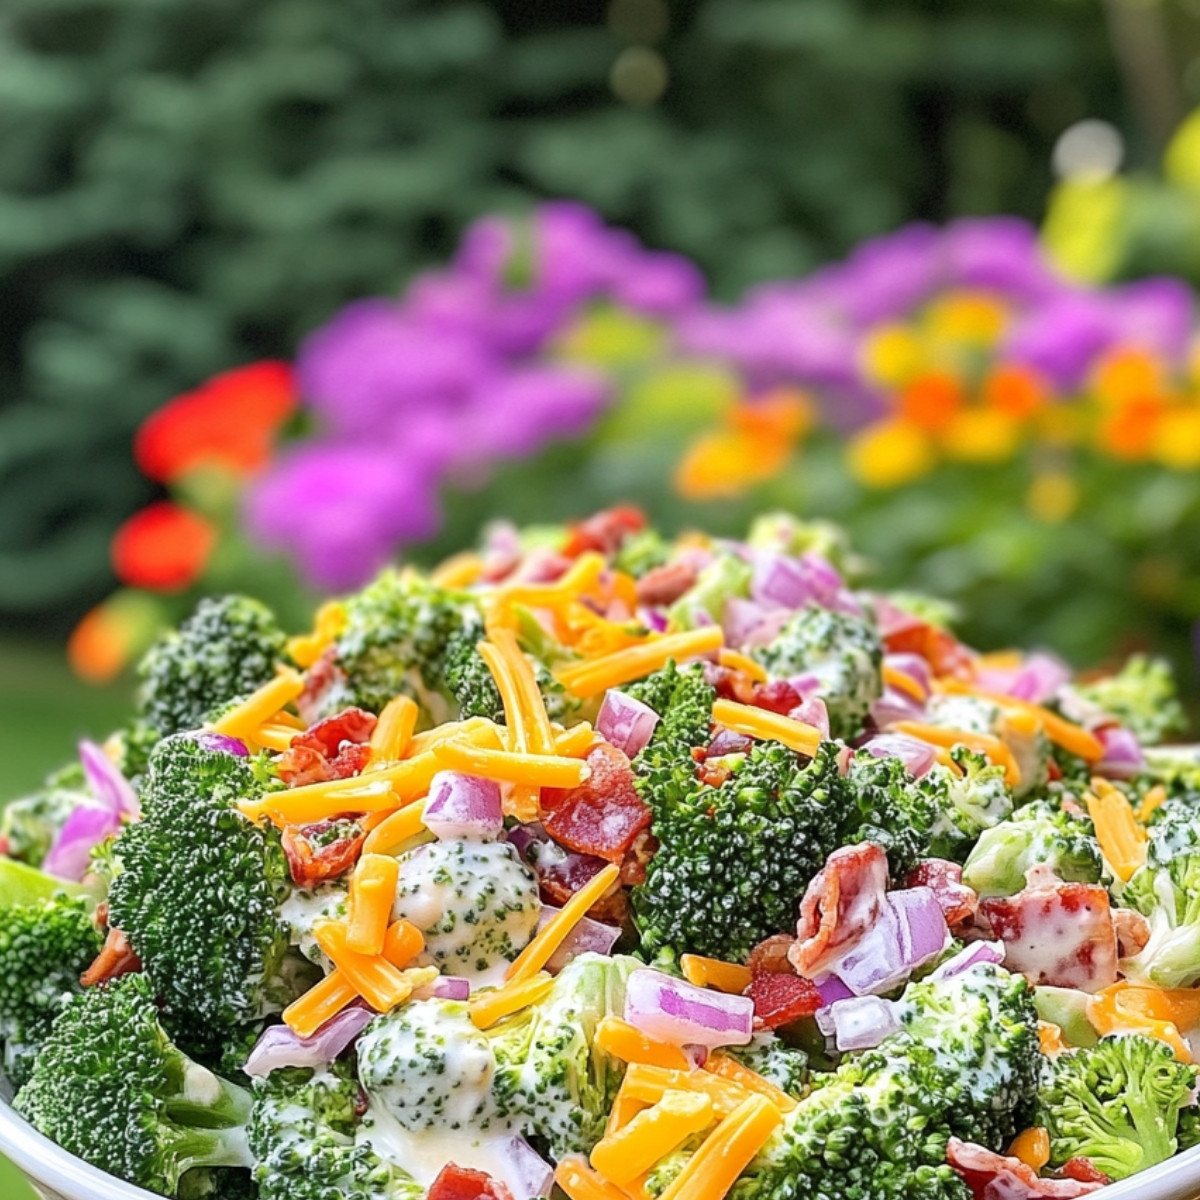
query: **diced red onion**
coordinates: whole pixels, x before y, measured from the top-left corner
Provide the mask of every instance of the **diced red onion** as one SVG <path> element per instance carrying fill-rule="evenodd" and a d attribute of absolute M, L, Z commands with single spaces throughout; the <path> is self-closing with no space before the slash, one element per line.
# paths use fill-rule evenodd
<path fill-rule="evenodd" d="M 922 687 L 927 698 L 931 693 L 933 680 L 932 670 L 928 661 L 921 655 L 909 652 L 896 652 L 885 655 L 883 662 L 885 666 L 892 667 L 907 676 Z"/>
<path fill-rule="evenodd" d="M 79 743 L 78 750 L 80 759 L 90 792 L 100 806 L 110 811 L 135 819 L 140 816 L 140 802 L 132 786 L 100 746 L 90 741 L 84 740 Z"/>
<path fill-rule="evenodd" d="M 951 941 L 943 910 L 933 890 L 925 885 L 893 891 L 887 895 L 887 903 L 899 916 L 902 954 L 912 969 L 924 964 L 943 952 Z"/>
<path fill-rule="evenodd" d="M 433 982 L 415 990 L 412 995 L 416 999 L 441 999 L 457 1001 L 464 1001 L 469 998 L 471 991 L 470 981 L 466 977 L 448 976 L 438 976 Z"/>
<path fill-rule="evenodd" d="M 962 973 L 980 963 L 1002 964 L 1005 957 L 1005 949 L 1003 941 L 978 941 L 966 946 L 929 974 L 928 979 L 939 980 L 948 978 Z"/>
<path fill-rule="evenodd" d="M 934 958 L 949 945 L 950 936 L 942 910 L 933 891 L 924 887 L 889 892 L 878 921 L 832 965 L 836 973 L 853 993 L 858 996 L 883 992 L 905 980 L 913 970 Z"/>
<path fill-rule="evenodd" d="M 775 640 L 794 615 L 791 611 L 784 609 L 777 609 L 766 614 L 741 640 L 742 649 L 750 649 L 768 645 Z"/>
<path fill-rule="evenodd" d="M 813 982 L 821 998 L 826 1008 L 840 1000 L 851 998 L 854 994 L 837 975 L 829 974 Z"/>
<path fill-rule="evenodd" d="M 921 720 L 925 717 L 925 705 L 907 693 L 889 684 L 885 684 L 882 695 L 870 705 L 869 713 L 872 721 L 877 728 L 886 729 L 898 721 Z"/>
<path fill-rule="evenodd" d="M 726 601 L 722 623 L 726 644 L 733 647 L 744 645 L 750 636 L 763 622 L 771 610 L 758 602 L 740 597 L 731 597 Z M 785 613 L 785 621 L 790 615 Z"/>
<path fill-rule="evenodd" d="M 865 741 L 861 748 L 877 758 L 897 758 L 903 763 L 907 771 L 915 778 L 919 778 L 928 772 L 936 760 L 936 748 L 920 739 L 901 734 L 883 733 L 874 735 Z"/>
<path fill-rule="evenodd" d="M 814 600 L 814 591 L 803 565 L 797 560 L 789 556 L 770 553 L 759 553 L 755 557 L 749 596 L 755 601 L 770 606 L 777 606 L 795 610 Z"/>
<path fill-rule="evenodd" d="M 447 770 L 439 772 L 432 778 L 423 818 L 426 826 L 437 838 L 446 839 L 469 837 L 495 838 L 504 830 L 500 787 L 495 781 Z"/>
<path fill-rule="evenodd" d="M 610 689 L 605 694 L 596 722 L 596 729 L 605 739 L 632 759 L 648 744 L 660 720 L 660 715 L 643 702 L 615 689 Z"/>
<path fill-rule="evenodd" d="M 326 1022 L 312 1035 L 303 1038 L 285 1025 L 270 1026 L 262 1035 L 242 1068 L 247 1075 L 263 1077 L 280 1068 L 293 1067 L 316 1068 L 334 1061 L 359 1035 L 377 1014 L 364 1007 L 349 1007 Z"/>
<path fill-rule="evenodd" d="M 838 1050 L 844 1052 L 869 1049 L 879 1045 L 885 1038 L 899 1029 L 900 1023 L 892 1003 L 876 996 L 864 996 L 840 1000 L 814 1014 L 818 1025 L 824 1035 L 833 1037 Z"/>
<path fill-rule="evenodd" d="M 80 881 L 87 872 L 92 850 L 120 830 L 122 822 L 120 812 L 84 803 L 77 806 L 64 823 L 42 865 L 44 872 L 63 880 Z"/>
<path fill-rule="evenodd" d="M 669 625 L 669 618 L 661 609 L 649 606 L 641 606 L 637 611 L 637 617 L 645 626 L 654 632 L 661 633 L 666 631 Z"/>
<path fill-rule="evenodd" d="M 748 753 L 753 747 L 753 739 L 725 728 L 720 727 L 707 748 L 707 758 L 719 758 L 727 755 Z"/>
<path fill-rule="evenodd" d="M 693 1070 L 700 1070 L 706 1065 L 709 1055 L 708 1047 L 696 1044 L 690 1044 L 682 1047 L 683 1052 Z"/>
<path fill-rule="evenodd" d="M 540 823 L 516 824 L 506 831 L 506 837 L 510 844 L 514 846 L 519 856 L 525 858 L 532 844 L 549 841 L 548 836 Z"/>
<path fill-rule="evenodd" d="M 830 736 L 830 721 L 827 706 L 824 700 L 816 695 L 811 694 L 804 697 L 800 703 L 788 712 L 789 717 L 813 726 L 818 729 L 827 741 Z"/>
<path fill-rule="evenodd" d="M 610 956 L 613 947 L 620 936 L 621 929 L 584 916 L 572 929 L 546 964 L 547 971 L 555 975 L 574 958 L 585 953 L 593 953 Z M 554 906 L 543 905 L 539 916 L 538 929 L 544 927 L 560 910 Z"/>
<path fill-rule="evenodd" d="M 1104 754 L 1095 769 L 1098 774 L 1113 779 L 1130 779 L 1146 768 L 1146 761 L 1137 738 L 1126 728 L 1110 724 L 1097 730 L 1096 735 L 1104 747 Z"/>
<path fill-rule="evenodd" d="M 505 1181 L 513 1195 L 513 1200 L 536 1200 L 540 1197 L 548 1197 L 552 1190 L 554 1171 L 520 1135 L 514 1135 L 495 1146 L 496 1155 L 509 1166 L 504 1173 Z"/>
<path fill-rule="evenodd" d="M 1043 652 L 1037 652 L 1028 656 L 1020 666 L 1014 669 L 985 668 L 978 672 L 977 679 L 981 686 L 987 690 L 998 691 L 1029 702 L 1041 704 L 1051 699 L 1059 689 L 1071 680 L 1071 670 L 1059 657 Z"/>
<path fill-rule="evenodd" d="M 626 984 L 625 1019 L 648 1035 L 680 1046 L 694 1044 L 713 1048 L 726 1045 L 745 1045 L 752 1039 L 754 1006 L 750 997 L 730 995 L 697 987 L 654 970 L 646 968 L 635 970 L 629 977 Z"/>
<path fill-rule="evenodd" d="M 249 757 L 248 747 L 239 739 L 230 736 L 208 731 L 199 731 L 190 736 L 202 748 L 211 752 L 223 752 L 238 757 Z"/>

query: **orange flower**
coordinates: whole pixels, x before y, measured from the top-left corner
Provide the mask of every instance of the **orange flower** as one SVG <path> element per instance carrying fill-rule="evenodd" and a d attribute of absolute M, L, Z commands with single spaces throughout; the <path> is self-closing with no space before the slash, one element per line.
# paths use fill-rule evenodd
<path fill-rule="evenodd" d="M 997 366 L 983 382 L 981 398 L 985 405 L 1018 420 L 1023 420 L 1031 416 L 1046 404 L 1049 399 L 1048 389 L 1040 375 L 1033 368 L 1011 364 Z"/>
<path fill-rule="evenodd" d="M 85 614 L 69 637 L 67 647 L 68 660 L 75 673 L 87 682 L 98 684 L 110 682 L 146 649 L 164 623 L 159 601 L 143 592 L 123 590 L 116 593 Z"/>
<path fill-rule="evenodd" d="M 1128 460 L 1144 459 L 1149 456 L 1154 446 L 1158 427 L 1166 411 L 1166 405 L 1160 397 L 1145 396 L 1125 402 L 1102 417 L 1096 429 L 1096 441 L 1099 448 L 1113 457 Z"/>
<path fill-rule="evenodd" d="M 221 466 L 237 474 L 250 474 L 266 463 L 276 431 L 296 407 L 297 399 L 293 373 L 288 363 L 263 361 L 222 373 L 196 389 L 176 397 L 147 418 L 136 434 L 134 449 L 137 462 L 146 476 L 161 482 L 171 482 L 200 466 Z"/>
<path fill-rule="evenodd" d="M 961 380 L 947 372 L 930 372 L 917 378 L 900 393 L 898 400 L 898 414 L 905 421 L 928 431 L 935 432 L 945 428 L 966 402 Z"/>
<path fill-rule="evenodd" d="M 217 529 L 211 522 L 194 512 L 167 501 L 152 504 L 129 518 L 115 533 L 111 547 L 111 559 L 116 574 L 128 586 L 166 592 L 180 591 L 196 581 L 206 565 L 217 541 Z"/>
<path fill-rule="evenodd" d="M 798 390 L 779 388 L 750 401 L 737 405 L 729 415 L 729 425 L 749 435 L 777 439 L 791 444 L 810 431 L 815 421 L 815 415 L 812 403 L 806 394 Z"/>
<path fill-rule="evenodd" d="M 1118 348 L 1105 357 L 1095 370 L 1093 384 L 1095 392 L 1101 401 L 1116 404 L 1136 400 L 1142 396 L 1161 391 L 1165 385 L 1165 366 L 1156 356 L 1138 347 Z"/>
<path fill-rule="evenodd" d="M 684 498 L 696 500 L 737 496 L 756 484 L 769 480 L 785 465 L 792 451 L 792 444 L 781 439 L 749 434 L 736 430 L 720 430 L 700 435 L 688 448 L 675 473 L 675 487 Z"/>

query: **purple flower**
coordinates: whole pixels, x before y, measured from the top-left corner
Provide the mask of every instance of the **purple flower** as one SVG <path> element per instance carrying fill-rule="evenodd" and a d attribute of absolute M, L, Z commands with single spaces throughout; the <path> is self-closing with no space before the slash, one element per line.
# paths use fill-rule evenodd
<path fill-rule="evenodd" d="M 1010 217 L 979 218 L 955 221 L 947 227 L 943 239 L 945 282 L 953 286 L 993 291 L 1027 303 L 1050 299 L 1063 288 L 1063 283 L 1047 262 L 1041 250 L 1036 229 L 1021 219 Z"/>
<path fill-rule="evenodd" d="M 1003 357 L 1036 368 L 1060 391 L 1069 392 L 1082 386 L 1093 363 L 1119 336 L 1110 307 L 1099 294 L 1079 290 L 1064 292 L 1052 301 L 1028 313 L 1006 341 Z"/>

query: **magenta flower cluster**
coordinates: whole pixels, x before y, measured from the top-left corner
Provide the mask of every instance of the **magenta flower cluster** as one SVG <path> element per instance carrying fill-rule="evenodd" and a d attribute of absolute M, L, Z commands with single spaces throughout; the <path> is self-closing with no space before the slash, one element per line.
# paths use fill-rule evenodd
<path fill-rule="evenodd" d="M 647 251 L 626 231 L 607 227 L 591 209 L 562 201 L 543 205 L 525 222 L 489 216 L 469 228 L 450 267 L 417 277 L 401 298 L 368 298 L 347 306 L 305 341 L 296 360 L 301 394 L 318 432 L 282 454 L 247 495 L 246 518 L 250 534 L 260 545 L 290 555 L 310 583 L 331 591 L 359 586 L 401 548 L 432 536 L 440 524 L 439 492 L 450 481 L 478 478 L 494 463 L 528 457 L 555 439 L 575 438 L 587 431 L 612 397 L 611 381 L 599 373 L 554 361 L 546 349 L 589 305 L 604 301 L 668 322 L 703 299 L 704 281 L 692 263 L 674 254 Z"/>

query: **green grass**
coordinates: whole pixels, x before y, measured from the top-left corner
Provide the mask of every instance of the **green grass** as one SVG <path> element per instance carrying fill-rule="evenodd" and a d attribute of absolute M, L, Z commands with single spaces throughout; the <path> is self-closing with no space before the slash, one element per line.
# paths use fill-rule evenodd
<path fill-rule="evenodd" d="M 58 650 L 0 640 L 0 763 L 4 764 L 0 781 L 0 803 L 35 787 L 49 770 L 71 758 L 78 738 L 86 736 L 101 738 L 119 723 L 129 707 L 126 688 L 95 689 L 74 680 Z M 36 1200 L 21 1173 L 0 1157 L 0 1196 L 5 1200 Z"/>

